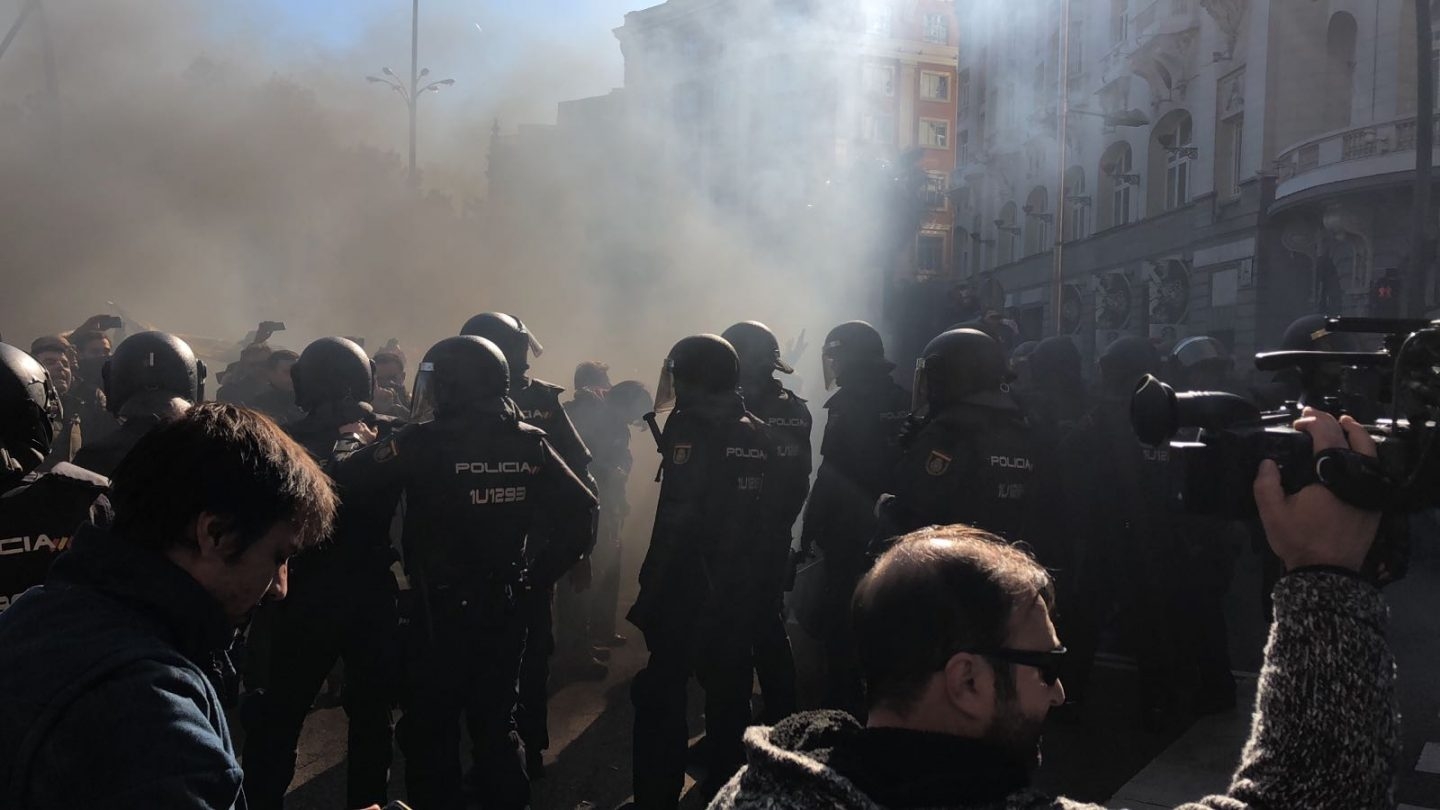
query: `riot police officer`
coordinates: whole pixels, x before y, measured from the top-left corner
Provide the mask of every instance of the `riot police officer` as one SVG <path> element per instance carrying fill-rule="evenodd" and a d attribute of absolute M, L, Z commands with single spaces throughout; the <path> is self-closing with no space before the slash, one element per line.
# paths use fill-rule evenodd
<path fill-rule="evenodd" d="M 798 710 L 795 664 L 785 625 L 783 599 L 789 567 L 793 525 L 803 508 L 810 486 L 812 417 L 805 401 L 775 378 L 774 373 L 794 374 L 794 369 L 782 359 L 778 339 L 766 325 L 752 320 L 733 324 L 720 335 L 734 347 L 739 358 L 740 389 L 747 411 L 769 426 L 777 443 L 770 488 L 780 511 L 774 548 L 776 558 L 763 564 L 761 571 L 773 596 L 774 608 L 758 620 L 754 642 L 754 664 L 764 703 L 763 721 L 771 725 Z"/>
<path fill-rule="evenodd" d="M 876 533 L 875 502 L 888 487 L 889 476 L 901 457 L 899 434 L 910 412 L 911 394 L 891 379 L 894 364 L 887 360 L 881 334 L 865 321 L 850 321 L 832 328 L 821 350 L 825 387 L 836 391 L 825 404 L 827 419 L 820 451 L 822 459 L 804 513 L 801 541 L 802 556 L 817 548 L 824 556 L 818 610 L 796 610 L 801 617 L 814 616 L 805 629 L 824 641 L 827 661 L 824 705 L 863 716 L 865 708 L 862 682 L 846 616 L 855 585 L 867 567 L 864 551 Z"/>
<path fill-rule="evenodd" d="M 505 313 L 489 312 L 474 316 L 463 325 L 460 334 L 482 337 L 498 346 L 506 358 L 510 375 L 510 397 L 518 408 L 521 420 L 544 431 L 551 445 L 576 476 L 598 495 L 598 488 L 588 470 L 592 457 L 558 398 L 566 389 L 528 376 L 530 355 L 543 355 L 543 346 L 519 319 Z M 549 747 L 548 721 L 549 661 L 555 651 L 553 589 L 527 592 L 524 611 L 530 622 L 520 679 L 517 721 L 529 758 L 528 769 L 534 779 L 544 774 L 542 752 Z M 588 589 L 590 576 L 589 554 L 593 547 L 593 540 L 571 578 L 576 590 Z M 588 657 L 579 663 L 574 674 L 591 679 L 603 679 L 607 673 L 605 665 Z M 531 555 L 549 540 L 542 530 L 530 538 Z"/>
<path fill-rule="evenodd" d="M 542 431 L 522 422 L 507 394 L 510 388 L 505 357 L 493 343 L 470 335 L 443 339 L 428 351 L 420 366 L 413 400 L 417 422 L 341 461 L 334 476 L 346 493 L 393 507 L 403 494 L 406 504 L 402 541 L 408 578 L 419 605 L 408 626 L 405 687 L 400 696 L 404 712 L 397 738 L 406 758 L 407 796 L 417 808 L 463 808 L 458 750 L 461 713 L 468 715 L 476 756 L 476 786 L 490 808 L 522 808 L 529 803 L 529 784 L 512 718 L 524 630 L 517 602 L 524 587 L 548 588 L 577 561 L 590 543 L 594 497 L 553 450 Z M 549 542 L 526 561 L 526 536 L 543 522 Z"/>
<path fill-rule="evenodd" d="M 109 505 L 104 495 L 109 486 L 109 479 L 64 461 L 57 464 L 51 472 L 42 475 L 32 472 L 45 460 L 62 416 L 60 400 L 43 365 L 16 347 L 0 342 L 0 494 L 0 579 L 0 613 L 27 588 L 42 583 L 55 556 L 68 546 L 71 533 L 85 521 L 109 525 Z"/>
<path fill-rule="evenodd" d="M 251 808 L 279 808 L 294 774 L 297 744 L 305 716 L 337 660 L 345 661 L 344 708 L 348 718 L 347 806 L 360 807 L 385 803 L 392 752 L 392 709 L 399 684 L 397 584 L 390 568 L 394 561 L 388 531 L 394 507 L 344 491 L 332 541 L 291 561 L 288 598 L 269 607 L 263 630 L 252 629 L 250 654 L 258 656 L 264 690 L 249 699 L 244 715 L 247 731 L 244 753 L 246 794 Z M 387 435 L 390 425 L 372 414 L 367 406 L 372 394 L 372 363 L 358 345 L 344 338 L 326 337 L 307 345 L 292 369 L 297 403 L 307 412 L 304 418 L 285 429 L 333 474 L 337 444 L 345 433 L 372 429 Z"/>
<path fill-rule="evenodd" d="M 1223 608 L 1238 556 L 1252 533 L 1243 522 L 1202 515 L 1172 514 L 1169 521 L 1170 533 L 1178 542 L 1176 566 L 1185 575 L 1176 577 L 1170 607 L 1178 627 L 1183 628 L 1190 641 L 1181 650 L 1185 682 L 1180 685 L 1189 695 L 1189 708 L 1202 715 L 1228 710 L 1236 706 L 1235 681 L 1231 671 L 1227 627 Z M 1219 340 L 1204 335 L 1191 337 L 1176 344 L 1168 361 L 1176 391 L 1223 391 L 1236 393 L 1231 354 Z M 1256 533 L 1260 524 L 1252 522 Z"/>
<path fill-rule="evenodd" d="M 707 776 L 700 787 L 711 795 L 743 764 L 741 737 L 750 720 L 751 651 L 756 621 L 774 611 L 773 595 L 759 572 L 777 557 L 775 546 L 784 543 L 777 525 L 778 505 L 768 502 L 777 445 L 768 427 L 747 412 L 739 392 L 739 359 L 729 343 L 716 335 L 696 335 L 677 342 L 666 359 L 656 393 L 656 410 L 670 412 L 661 440 L 663 478 L 650 547 L 640 570 L 640 594 L 626 618 L 643 632 L 650 659 L 631 685 L 635 716 L 633 770 L 635 801 L 639 808 L 674 808 L 678 803 L 685 775 L 687 682 L 693 672 L 705 690 Z"/>
<path fill-rule="evenodd" d="M 1054 501 L 1063 529 L 1057 559 L 1053 559 L 1061 599 L 1070 606 L 1059 619 L 1070 650 L 1065 677 L 1068 702 L 1063 714 L 1075 719 L 1088 694 L 1089 678 L 1105 619 L 1118 604 L 1117 616 L 1136 642 L 1141 720 L 1157 729 L 1172 720 L 1175 710 L 1173 645 L 1165 630 L 1177 567 L 1176 540 L 1168 534 L 1167 493 L 1167 449 L 1141 446 L 1130 421 L 1130 400 L 1143 375 L 1157 373 L 1163 363 L 1154 346 L 1143 337 L 1123 336 L 1105 348 L 1098 361 L 1100 400 L 1061 445 L 1057 460 L 1059 483 Z"/>
<path fill-rule="evenodd" d="M 119 429 L 96 441 L 87 441 L 76 455 L 75 464 L 108 477 L 141 437 L 160 424 L 181 417 L 194 403 L 203 401 L 207 369 L 184 340 L 164 332 L 148 331 L 135 334 L 122 341 L 105 363 L 101 371 L 107 408 L 120 422 Z"/>
<path fill-rule="evenodd" d="M 887 538 L 933 524 L 965 523 L 1014 540 L 1027 539 L 1027 487 L 1034 471 L 1035 443 L 1028 424 L 1007 387 L 1007 357 L 1001 345 L 985 333 L 971 329 L 952 329 L 932 339 L 917 362 L 912 409 L 919 422 L 895 471 L 890 498 L 885 498 L 881 513 L 881 535 Z"/>
<path fill-rule="evenodd" d="M 1033 429 L 1038 433 L 1042 445 L 1053 447 L 1088 412 L 1089 404 L 1082 369 L 1082 360 L 1078 349 L 1068 336 L 1052 336 L 1036 344 L 1024 361 L 1024 385 L 1016 384 L 1014 393 Z"/>

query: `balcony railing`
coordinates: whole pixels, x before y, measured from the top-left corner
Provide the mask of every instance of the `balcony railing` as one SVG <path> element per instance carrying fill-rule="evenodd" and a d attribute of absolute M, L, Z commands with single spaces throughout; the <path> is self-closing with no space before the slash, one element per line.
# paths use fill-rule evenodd
<path fill-rule="evenodd" d="M 1274 169 L 1282 183 L 1312 172 L 1356 161 L 1383 158 L 1394 153 L 1413 152 L 1416 144 L 1416 118 L 1409 118 L 1329 132 L 1286 149 L 1275 162 Z M 1376 166 L 1374 170 L 1377 174 L 1392 170 L 1386 160 L 1386 167 Z M 1436 114 L 1436 128 L 1440 132 L 1440 114 Z M 1365 167 L 1356 167 L 1361 175 L 1368 173 Z M 1284 196 L 1286 189 L 1280 188 L 1280 196 Z"/>

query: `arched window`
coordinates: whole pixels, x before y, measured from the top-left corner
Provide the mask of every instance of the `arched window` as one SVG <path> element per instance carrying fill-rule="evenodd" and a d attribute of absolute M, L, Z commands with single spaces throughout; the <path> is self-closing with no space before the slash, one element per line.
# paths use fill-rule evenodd
<path fill-rule="evenodd" d="M 1325 117 L 1322 129 L 1327 131 L 1349 127 L 1351 122 L 1356 55 L 1357 25 L 1353 16 L 1344 12 L 1338 12 L 1330 17 L 1326 37 L 1326 59 L 1323 91 L 1319 103 L 1323 104 Z"/>
<path fill-rule="evenodd" d="M 1101 229 L 1120 226 L 1130 223 L 1133 217 L 1132 188 L 1138 184 L 1139 176 L 1133 172 L 1133 160 L 1131 146 L 1122 141 L 1111 145 L 1102 156 L 1100 168 L 1100 193 L 1101 199 L 1097 200 Z"/>
<path fill-rule="evenodd" d="M 1002 207 L 999 218 L 995 221 L 998 251 L 997 266 L 1003 265 L 1013 262 L 1016 258 L 1016 238 L 1021 230 L 1016 224 L 1017 214 L 1017 208 L 1014 202 L 1008 202 Z"/>
<path fill-rule="evenodd" d="M 953 242 L 954 246 L 954 254 L 955 276 L 962 279 L 969 277 L 971 273 L 970 259 L 972 244 L 969 232 L 962 227 L 955 229 Z"/>
<path fill-rule="evenodd" d="M 1072 166 L 1065 172 L 1065 189 L 1063 210 L 1064 218 L 1064 230 L 1062 237 L 1066 242 L 1086 238 L 1089 234 L 1089 217 L 1093 199 L 1088 195 L 1084 170 L 1079 166 Z"/>
<path fill-rule="evenodd" d="M 1147 208 L 1152 215 L 1178 208 L 1188 204 L 1191 192 L 1191 168 L 1198 154 L 1194 141 L 1193 119 L 1186 110 L 1174 110 L 1159 121 L 1154 128 L 1150 146 L 1151 152 L 1150 163 L 1151 177 Z"/>
<path fill-rule="evenodd" d="M 1053 217 L 1048 208 L 1048 190 L 1043 186 L 1036 186 L 1029 192 L 1023 211 L 1025 215 L 1025 254 L 1031 255 L 1047 251 L 1051 246 L 1051 225 Z"/>

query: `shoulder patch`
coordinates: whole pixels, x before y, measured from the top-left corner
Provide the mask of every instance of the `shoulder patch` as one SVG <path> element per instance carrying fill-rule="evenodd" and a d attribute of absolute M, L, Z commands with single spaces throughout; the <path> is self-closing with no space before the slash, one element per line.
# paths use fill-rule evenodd
<path fill-rule="evenodd" d="M 671 460 L 674 465 L 684 465 L 690 460 L 692 452 L 692 444 L 688 443 L 677 443 L 673 448 Z"/>
<path fill-rule="evenodd" d="M 943 476 L 948 470 L 953 458 L 937 450 L 932 450 L 926 462 L 925 467 L 926 472 L 932 476 Z"/>
<path fill-rule="evenodd" d="M 565 387 L 547 382 L 539 379 L 531 378 L 531 385 L 545 389 L 555 395 L 558 401 L 559 395 L 567 390 Z"/>

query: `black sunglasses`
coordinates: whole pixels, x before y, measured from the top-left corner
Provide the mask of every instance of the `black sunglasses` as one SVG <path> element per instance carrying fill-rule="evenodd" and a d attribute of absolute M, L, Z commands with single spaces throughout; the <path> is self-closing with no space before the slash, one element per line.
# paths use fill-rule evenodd
<path fill-rule="evenodd" d="M 1046 686 L 1052 686 L 1059 680 L 1067 651 L 1063 645 L 1052 650 L 1039 651 L 1033 650 L 1021 650 L 1006 648 L 994 648 L 962 650 L 956 652 L 965 652 L 1004 662 L 1036 668 Z"/>

